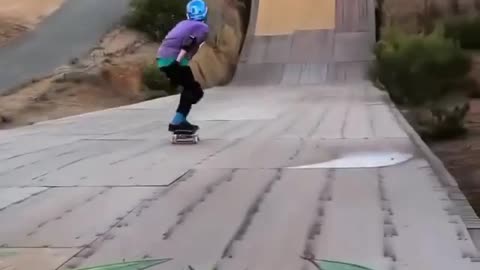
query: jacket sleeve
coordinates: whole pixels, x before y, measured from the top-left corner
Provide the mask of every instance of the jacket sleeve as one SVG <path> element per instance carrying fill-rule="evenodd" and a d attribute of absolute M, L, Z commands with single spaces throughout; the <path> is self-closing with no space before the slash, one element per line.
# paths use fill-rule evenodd
<path fill-rule="evenodd" d="M 190 33 L 189 37 L 185 38 L 182 48 L 188 51 L 197 49 L 202 43 L 206 42 L 208 35 L 209 31 L 209 27 L 206 24 L 202 26 L 204 27 L 199 27 L 195 29 Z"/>
<path fill-rule="evenodd" d="M 197 37 L 194 35 L 189 35 L 187 38 L 186 36 L 182 42 L 182 46 L 181 48 L 187 51 L 189 51 L 196 47 L 197 43 Z"/>

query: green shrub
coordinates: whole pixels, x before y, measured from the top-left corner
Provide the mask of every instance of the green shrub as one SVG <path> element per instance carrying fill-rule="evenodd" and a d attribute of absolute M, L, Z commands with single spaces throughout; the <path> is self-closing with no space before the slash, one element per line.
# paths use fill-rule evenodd
<path fill-rule="evenodd" d="M 455 90 L 455 86 L 465 80 L 470 69 L 471 63 L 470 57 L 464 53 L 455 40 L 445 38 L 442 27 L 437 27 L 433 32 L 427 35 L 423 34 L 407 35 L 393 28 L 386 31 L 384 38 L 376 45 L 375 50 L 376 60 L 371 71 L 380 83 L 384 85 L 393 100 L 400 104 L 420 105 L 440 99 L 450 92 Z"/>
<path fill-rule="evenodd" d="M 458 16 L 445 20 L 445 34 L 447 37 L 455 39 L 459 41 L 462 48 L 471 50 L 480 49 L 480 16 L 474 17 Z"/>
<path fill-rule="evenodd" d="M 130 5 L 131 9 L 127 19 L 127 24 L 128 26 L 139 30 L 148 34 L 154 41 L 160 41 L 174 25 L 185 17 L 185 6 L 188 0 L 131 0 Z"/>
<path fill-rule="evenodd" d="M 464 120 L 470 108 L 468 103 L 463 106 L 456 107 L 451 110 L 444 108 L 439 108 L 431 110 L 433 116 L 432 129 L 432 133 L 429 135 L 434 139 L 444 139 L 451 138 L 455 137 L 459 135 L 463 135 L 466 131 L 464 124 Z"/>
<path fill-rule="evenodd" d="M 416 120 L 414 118 L 416 129 L 423 138 L 427 140 L 434 140 L 449 139 L 466 134 L 465 119 L 470 108 L 468 99 L 464 98 L 447 97 L 442 101 L 432 105 L 431 107 L 423 109 L 423 115 L 417 113 Z"/>
<path fill-rule="evenodd" d="M 175 94 L 176 90 L 170 83 L 170 82 L 163 72 L 154 64 L 149 64 L 143 68 L 142 79 L 144 84 L 149 91 L 164 91 L 170 94 Z"/>

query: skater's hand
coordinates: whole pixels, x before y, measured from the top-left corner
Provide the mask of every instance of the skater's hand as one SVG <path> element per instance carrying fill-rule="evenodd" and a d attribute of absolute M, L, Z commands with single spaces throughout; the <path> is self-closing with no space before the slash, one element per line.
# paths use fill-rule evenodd
<path fill-rule="evenodd" d="M 170 64 L 171 67 L 175 67 L 175 68 L 180 66 L 180 63 L 176 60 L 174 61 Z"/>

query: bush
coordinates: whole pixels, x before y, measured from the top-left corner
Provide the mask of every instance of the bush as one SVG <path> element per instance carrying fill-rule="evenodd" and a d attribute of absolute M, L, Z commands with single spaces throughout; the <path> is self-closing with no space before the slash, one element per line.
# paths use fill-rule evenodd
<path fill-rule="evenodd" d="M 428 108 L 420 108 L 412 109 L 414 115 L 411 115 L 409 120 L 425 141 L 426 140 L 437 140 L 453 138 L 459 136 L 464 135 L 467 131 L 464 124 L 464 121 L 470 108 L 468 100 L 469 99 L 463 98 L 448 97 L 442 101 L 435 104 Z"/>
<path fill-rule="evenodd" d="M 410 121 L 419 133 L 426 139 L 442 139 L 451 138 L 462 134 L 466 131 L 464 125 L 464 120 L 469 109 L 468 102 L 464 97 L 475 87 L 475 83 L 468 77 L 472 63 L 470 56 L 464 52 L 457 41 L 452 38 L 447 38 L 442 27 L 437 26 L 431 34 L 424 34 L 408 35 L 395 29 L 388 29 L 383 38 L 375 48 L 376 61 L 374 62 L 370 71 L 370 77 L 377 85 L 382 86 L 396 103 L 405 105 L 420 113 L 415 113 Z"/>
<path fill-rule="evenodd" d="M 154 64 L 149 64 L 143 68 L 142 80 L 148 91 L 164 91 L 168 93 L 168 94 L 172 94 L 176 93 L 176 88 L 171 85 L 170 82 L 163 72 Z"/>
<path fill-rule="evenodd" d="M 188 0 L 132 0 L 130 3 L 131 10 L 127 18 L 127 24 L 128 26 L 139 30 L 146 33 L 155 41 L 160 41 L 174 25 L 184 18 L 185 18 L 185 6 Z"/>
<path fill-rule="evenodd" d="M 475 50 L 476 49 L 480 49 L 480 17 L 473 17 L 459 16 L 445 20 L 445 35 L 448 37 L 459 41 L 462 48 Z"/>
<path fill-rule="evenodd" d="M 431 109 L 433 117 L 431 132 L 430 137 L 434 139 L 445 139 L 454 137 L 459 135 L 463 135 L 466 131 L 464 124 L 464 120 L 470 108 L 467 102 L 464 106 L 457 106 L 452 109 L 450 109 L 443 107 L 435 108 Z"/>
<path fill-rule="evenodd" d="M 434 101 L 439 99 L 455 89 L 455 85 L 461 84 L 466 78 L 471 66 L 471 61 L 469 57 L 454 40 L 445 38 L 442 27 L 437 27 L 433 32 L 427 35 L 423 34 L 407 35 L 395 29 L 387 30 L 384 38 L 375 47 L 376 60 L 371 71 L 377 79 L 387 90 L 394 101 L 401 104 L 420 105 Z"/>

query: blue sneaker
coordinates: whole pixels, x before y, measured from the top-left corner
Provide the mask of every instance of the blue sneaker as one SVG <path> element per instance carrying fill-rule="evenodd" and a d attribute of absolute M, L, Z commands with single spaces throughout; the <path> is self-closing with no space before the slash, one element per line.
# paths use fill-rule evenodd
<path fill-rule="evenodd" d="M 199 128 L 199 126 L 197 125 L 192 124 L 186 120 L 184 122 L 188 125 L 192 127 L 196 130 L 200 129 Z"/>
<path fill-rule="evenodd" d="M 195 133 L 199 128 L 198 126 L 190 124 L 189 122 L 185 121 L 179 124 L 169 124 L 169 126 L 168 130 L 171 132 L 175 132 L 179 130 L 186 131 L 190 131 L 193 133 Z"/>

